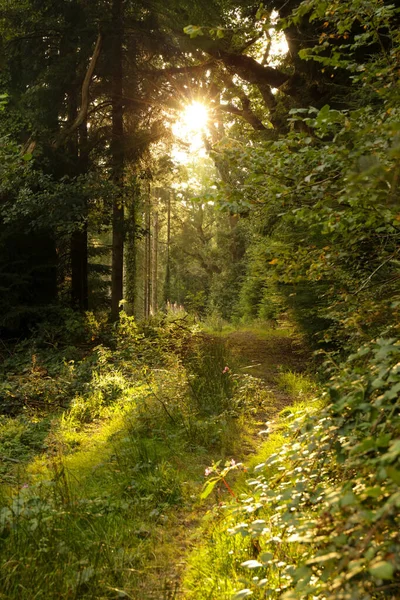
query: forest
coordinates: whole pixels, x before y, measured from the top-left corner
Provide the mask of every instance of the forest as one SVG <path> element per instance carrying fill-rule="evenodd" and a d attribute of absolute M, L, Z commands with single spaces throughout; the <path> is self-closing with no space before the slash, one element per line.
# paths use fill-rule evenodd
<path fill-rule="evenodd" d="M 57 0 L 0 0 L 0 600 L 106 599 L 157 600 L 394 600 L 400 597 L 400 0 Z"/>

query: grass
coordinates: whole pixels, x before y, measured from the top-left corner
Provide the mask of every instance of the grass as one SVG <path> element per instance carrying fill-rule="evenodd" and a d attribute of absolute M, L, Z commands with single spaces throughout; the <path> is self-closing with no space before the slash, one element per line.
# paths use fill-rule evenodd
<path fill-rule="evenodd" d="M 51 354 L 35 347 L 34 361 L 29 347 L 7 363 L 14 368 L 0 386 L 6 412 L 0 420 L 1 485 L 0 490 L 0 600 L 139 598 L 145 600 L 210 600 L 239 599 L 252 595 L 255 600 L 336 596 L 336 590 L 350 590 L 352 597 L 379 598 L 396 585 L 384 581 L 394 578 L 392 544 L 399 527 L 393 527 L 394 509 L 398 494 L 398 471 L 392 466 L 397 447 L 395 438 L 378 437 L 385 470 L 375 468 L 374 457 L 365 461 L 364 419 L 358 420 L 358 403 L 348 427 L 347 444 L 342 444 L 343 421 L 325 407 L 318 385 L 308 376 L 295 370 L 302 364 L 291 338 L 260 344 L 258 336 L 244 332 L 225 338 L 162 328 L 150 323 L 145 337 L 126 319 L 110 336 L 107 343 L 75 351 L 74 365 L 64 359 L 65 348 Z M 340 386 L 331 388 L 341 402 L 361 402 L 352 365 Z M 365 367 L 366 376 L 381 386 L 388 386 L 387 418 L 381 426 L 391 425 L 396 382 L 379 380 Z M 239 360 L 241 352 L 246 360 L 262 356 L 263 380 L 244 374 Z M 398 362 L 391 339 L 384 354 L 379 343 L 380 361 Z M 347 465 L 355 460 L 354 448 L 362 450 L 351 482 Z M 214 494 L 200 504 L 200 492 Z M 364 546 L 369 535 L 374 536 L 372 545 Z M 373 412 L 372 432 L 378 423 Z M 276 405 L 285 406 L 277 417 Z M 206 487 L 205 472 L 212 471 Z M 351 462 L 342 461 L 346 450 Z M 368 405 L 361 404 L 363 417 Z"/>
<path fill-rule="evenodd" d="M 273 394 L 256 378 L 243 372 L 241 349 L 229 346 L 224 335 L 193 334 L 180 325 L 148 323 L 144 335 L 129 318 L 123 318 L 119 328 L 83 350 L 60 346 L 54 353 L 36 343 L 34 353 L 27 345 L 8 360 L 11 375 L 0 390 L 9 405 L 19 408 L 15 415 L 2 417 L 0 451 L 2 474 L 0 522 L 0 598 L 24 600 L 132 598 L 170 600 L 184 593 L 191 597 L 228 598 L 240 584 L 236 555 L 249 557 L 248 540 L 225 534 L 225 510 L 199 501 L 205 469 L 215 461 L 246 460 L 251 467 L 283 442 L 281 429 L 273 432 L 256 457 L 248 458 L 262 439 L 254 433 L 253 419 L 273 413 Z M 303 376 L 283 373 L 279 380 L 280 388 L 304 401 L 313 384 Z M 180 586 L 189 544 L 196 544 L 184 590 Z M 246 493 L 245 473 L 239 472 L 234 477 L 236 494 Z M 266 329 L 262 334 L 258 327 L 253 330 L 269 339 L 289 334 Z M 230 498 L 227 490 L 217 486 L 218 501 L 223 504 Z M 199 526 L 199 520 L 209 507 L 205 528 Z M 212 544 L 204 543 L 212 531 Z"/>
<path fill-rule="evenodd" d="M 188 499 L 189 488 L 183 484 L 189 473 L 175 463 L 174 457 L 178 454 L 177 441 L 168 432 L 161 438 L 139 436 L 131 414 L 117 414 L 105 424 L 99 425 L 96 433 L 88 431 L 88 438 L 78 451 L 64 455 L 62 451 L 62 435 L 59 439 L 59 452 L 52 457 L 38 459 L 29 466 L 21 485 L 13 491 L 7 508 L 2 511 L 4 544 L 1 555 L 13 557 L 12 570 L 8 559 L 2 569 L 2 583 L 0 597 L 37 598 L 81 598 L 124 597 L 117 594 L 135 595 L 146 573 L 146 562 L 151 561 L 159 535 L 159 529 L 164 528 L 168 513 L 172 507 L 182 507 Z M 181 455 L 192 476 L 194 466 L 190 456 Z"/>
<path fill-rule="evenodd" d="M 286 566 L 299 563 L 299 544 L 275 544 L 274 555 L 274 563 L 269 570 L 268 579 L 268 591 L 265 583 L 261 582 L 262 576 L 256 567 L 252 572 L 242 566 L 242 563 L 259 558 L 265 550 L 259 546 L 259 530 L 251 531 L 251 523 L 260 518 L 261 527 L 271 528 L 270 539 L 281 534 L 274 524 L 274 513 L 262 507 L 254 499 L 249 484 L 261 471 L 266 479 L 275 476 L 277 472 L 274 465 L 259 470 L 259 465 L 264 465 L 267 460 L 274 455 L 278 455 L 286 445 L 294 444 L 295 440 L 288 439 L 288 428 L 291 423 L 307 414 L 315 414 L 322 409 L 324 402 L 319 399 L 312 400 L 312 396 L 318 390 L 316 384 L 307 376 L 291 373 L 283 373 L 278 383 L 282 389 L 298 398 L 291 406 L 284 409 L 277 418 L 266 424 L 265 431 L 269 430 L 266 440 L 260 444 L 255 454 L 247 459 L 245 469 L 232 484 L 237 497 L 237 501 L 225 498 L 222 506 L 218 503 L 203 520 L 201 543 L 191 554 L 184 580 L 185 598 L 191 600 L 232 599 L 239 590 L 253 589 L 253 598 L 275 597 L 272 591 L 277 590 L 280 594 L 284 588 Z M 260 590 L 257 594 L 254 589 L 261 581 Z M 247 597 L 244 592 L 236 598 Z M 289 470 L 290 466 L 289 461 L 284 467 Z"/>
<path fill-rule="evenodd" d="M 277 384 L 280 389 L 297 399 L 308 399 L 318 393 L 318 387 L 315 381 L 310 377 L 304 374 L 288 371 L 279 374 L 277 380 Z"/>
<path fill-rule="evenodd" d="M 30 358 L 18 357 L 21 405 L 27 405 L 26 413 L 3 418 L 0 454 L 3 458 L 0 519 L 0 598 L 24 600 L 87 598 L 111 598 L 172 599 L 176 596 L 180 573 L 179 558 L 203 509 L 199 508 L 199 494 L 204 482 L 204 470 L 216 457 L 224 459 L 238 451 L 245 431 L 244 414 L 251 406 L 251 398 L 235 378 L 233 360 L 220 341 L 202 337 L 174 340 L 175 354 L 170 341 L 152 333 L 149 344 L 139 336 L 127 343 L 125 330 L 123 338 L 115 340 L 112 353 L 106 346 L 97 346 L 68 368 L 67 378 L 62 349 L 58 359 L 52 354 L 52 378 L 49 374 L 45 356 L 36 351 L 34 373 L 29 366 Z M 37 383 L 40 391 L 36 404 L 29 406 L 27 398 Z M 51 393 L 56 387 L 66 409 L 53 402 Z M 64 373 L 64 384 L 53 382 Z M 231 370 L 223 372 L 228 362 Z"/>
<path fill-rule="evenodd" d="M 262 339 L 283 338 L 293 337 L 297 332 L 295 326 L 291 323 L 284 321 L 278 323 L 274 321 L 256 320 L 246 323 L 233 324 L 225 321 L 219 317 L 216 316 L 208 318 L 201 323 L 201 330 L 209 334 L 214 335 L 218 334 L 225 337 L 235 332 L 247 332 L 255 334 Z"/>

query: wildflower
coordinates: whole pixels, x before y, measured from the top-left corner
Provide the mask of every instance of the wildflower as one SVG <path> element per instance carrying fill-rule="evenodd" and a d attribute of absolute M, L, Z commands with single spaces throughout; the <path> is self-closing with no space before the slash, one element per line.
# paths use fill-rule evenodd
<path fill-rule="evenodd" d="M 208 477 L 213 471 L 212 467 L 207 467 L 205 470 L 205 477 Z"/>
<path fill-rule="evenodd" d="M 230 368 L 227 366 L 226 365 L 222 372 L 224 374 L 230 372 Z"/>

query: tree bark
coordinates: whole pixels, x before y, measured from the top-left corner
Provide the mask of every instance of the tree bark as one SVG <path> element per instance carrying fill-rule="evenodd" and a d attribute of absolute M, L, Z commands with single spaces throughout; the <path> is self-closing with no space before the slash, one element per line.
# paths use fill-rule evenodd
<path fill-rule="evenodd" d="M 159 226 L 159 216 L 157 210 L 154 214 L 153 226 L 152 251 L 152 292 L 151 313 L 156 314 L 158 310 L 158 248 Z"/>
<path fill-rule="evenodd" d="M 168 189 L 167 212 L 167 244 L 166 267 L 166 271 L 164 293 L 164 299 L 165 303 L 170 302 L 171 286 L 171 274 L 170 255 L 171 233 L 171 199 L 172 191 Z"/>
<path fill-rule="evenodd" d="M 124 164 L 123 85 L 123 0 L 113 0 L 112 7 L 112 45 L 111 56 L 112 78 L 112 140 L 111 144 L 112 164 L 112 179 L 118 192 L 113 202 L 112 229 L 112 263 L 111 298 L 111 320 L 118 320 L 123 296 L 124 232 Z"/>
<path fill-rule="evenodd" d="M 150 315 L 151 287 L 151 213 L 151 209 L 150 186 L 148 186 L 146 203 L 145 206 L 145 229 L 146 227 L 145 241 L 144 274 L 144 317 L 148 318 Z"/>
<path fill-rule="evenodd" d="M 126 312 L 130 315 L 134 315 L 137 307 L 137 300 L 136 296 L 137 286 L 137 242 L 136 238 L 137 226 L 137 207 L 140 196 L 140 189 L 136 182 L 129 197 L 129 203 L 126 207 L 128 212 L 127 219 L 127 224 L 125 256 L 125 284 Z"/>
<path fill-rule="evenodd" d="M 71 239 L 71 289 L 73 305 L 77 308 L 82 311 L 88 310 L 89 306 L 88 297 L 88 225 L 87 221 L 88 217 L 88 209 L 87 202 L 85 199 L 82 209 L 83 223 L 81 228 L 73 232 Z M 79 172 L 84 173 L 88 172 L 88 152 L 87 150 L 88 138 L 87 124 L 86 119 L 81 125 L 79 129 Z"/>
<path fill-rule="evenodd" d="M 97 62 L 101 52 L 102 40 L 101 34 L 99 33 L 95 46 L 93 54 L 91 59 L 82 85 L 81 98 L 81 103 L 79 111 L 76 116 L 74 122 L 64 131 L 62 131 L 58 139 L 54 143 L 52 147 L 57 148 L 71 135 L 79 128 L 84 125 L 87 119 L 90 98 L 89 95 L 89 91 L 90 85 Z"/>

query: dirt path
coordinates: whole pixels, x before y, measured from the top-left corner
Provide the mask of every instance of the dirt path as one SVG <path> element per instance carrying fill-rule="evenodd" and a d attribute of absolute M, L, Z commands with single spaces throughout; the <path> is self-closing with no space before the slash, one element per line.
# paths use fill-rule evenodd
<path fill-rule="evenodd" d="M 238 370 L 254 376 L 265 382 L 265 386 L 271 393 L 271 404 L 269 408 L 263 406 L 258 413 L 252 416 L 254 423 L 254 432 L 250 432 L 242 439 L 241 455 L 234 458 L 240 461 L 252 455 L 261 441 L 258 433 L 266 420 L 270 419 L 286 406 L 293 403 L 293 397 L 281 390 L 277 381 L 280 372 L 289 370 L 300 373 L 305 370 L 308 354 L 298 337 L 267 331 L 238 330 L 222 337 L 236 366 L 241 365 Z M 185 592 L 182 588 L 182 580 L 190 553 L 202 542 L 201 533 L 201 522 L 208 506 L 196 504 L 191 510 L 178 512 L 170 515 L 171 523 L 166 529 L 160 528 L 159 541 L 155 554 L 154 566 L 151 573 L 143 582 L 141 597 L 145 600 L 175 600 L 185 597 Z M 205 334 L 204 337 L 209 345 L 222 338 Z M 171 539 L 173 539 L 173 558 L 171 561 Z"/>
<path fill-rule="evenodd" d="M 305 371 L 310 354 L 298 336 L 291 336 L 262 332 L 256 332 L 249 330 L 238 330 L 227 335 L 227 345 L 232 353 L 244 365 L 240 368 L 245 372 L 264 381 L 266 386 L 274 395 L 276 399 L 276 410 L 280 410 L 292 402 L 293 398 L 278 387 L 277 379 L 280 372 L 289 370 L 300 373 Z"/>

